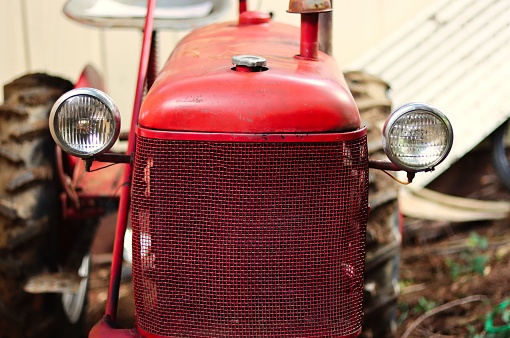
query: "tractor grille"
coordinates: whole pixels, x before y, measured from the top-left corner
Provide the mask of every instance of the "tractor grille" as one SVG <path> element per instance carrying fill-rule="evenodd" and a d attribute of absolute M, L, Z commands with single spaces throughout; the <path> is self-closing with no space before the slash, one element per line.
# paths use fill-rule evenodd
<path fill-rule="evenodd" d="M 352 141 L 320 143 L 240 143 L 158 140 L 138 136 L 135 163 L 132 209 L 133 245 L 133 277 L 137 324 L 140 329 L 154 336 L 181 337 L 341 337 L 351 335 L 361 328 L 365 235 L 368 207 L 368 169 L 365 137 Z"/>

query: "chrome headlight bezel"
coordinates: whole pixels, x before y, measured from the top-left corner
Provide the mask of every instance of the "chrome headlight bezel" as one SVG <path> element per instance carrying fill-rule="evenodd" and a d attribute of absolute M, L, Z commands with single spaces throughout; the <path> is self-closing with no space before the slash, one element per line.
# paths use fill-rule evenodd
<path fill-rule="evenodd" d="M 388 158 L 396 165 L 404 171 L 411 172 L 431 171 L 447 157 L 453 145 L 453 131 L 452 126 L 446 115 L 436 108 L 430 105 L 423 103 L 409 103 L 399 108 L 389 116 L 383 128 L 383 148 Z M 390 137 L 393 129 L 401 119 L 412 114 L 416 115 L 421 113 L 433 116 L 441 124 L 446 137 L 446 143 L 440 155 L 433 161 L 429 163 L 421 165 L 412 165 L 403 161 L 402 159 L 397 156 L 394 148 L 392 147 Z"/>
<path fill-rule="evenodd" d="M 51 110 L 49 121 L 50 132 L 54 140 L 65 152 L 77 157 L 84 159 L 90 158 L 102 154 L 110 149 L 116 142 L 120 133 L 121 119 L 120 112 L 112 99 L 106 94 L 98 89 L 90 88 L 77 88 L 79 89 L 74 89 L 64 94 L 56 101 Z M 113 128 L 113 132 L 107 141 L 104 145 L 96 149 L 90 151 L 86 151 L 72 147 L 64 138 L 61 131 L 58 127 L 58 116 L 65 104 L 75 97 L 89 97 L 98 101 L 106 107 L 108 115 L 114 125 Z M 84 114 L 84 118 L 92 118 L 92 116 Z"/>

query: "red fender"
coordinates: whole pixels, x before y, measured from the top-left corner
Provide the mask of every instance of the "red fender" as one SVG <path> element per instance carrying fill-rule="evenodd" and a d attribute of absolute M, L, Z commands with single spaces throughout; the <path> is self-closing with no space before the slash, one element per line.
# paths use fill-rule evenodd
<path fill-rule="evenodd" d="M 105 91 L 105 87 L 103 78 L 100 74 L 92 65 L 88 64 L 84 68 L 78 80 L 75 84 L 74 88 L 78 88 L 89 87 L 101 90 L 101 91 Z"/>

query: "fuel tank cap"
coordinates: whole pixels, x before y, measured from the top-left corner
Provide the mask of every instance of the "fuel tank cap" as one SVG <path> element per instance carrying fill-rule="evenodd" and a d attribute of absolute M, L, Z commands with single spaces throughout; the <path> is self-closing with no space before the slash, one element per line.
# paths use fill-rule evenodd
<path fill-rule="evenodd" d="M 236 66 L 243 66 L 251 68 L 258 67 L 265 67 L 267 63 L 267 60 L 263 57 L 251 55 L 238 55 L 232 57 L 232 63 Z"/>

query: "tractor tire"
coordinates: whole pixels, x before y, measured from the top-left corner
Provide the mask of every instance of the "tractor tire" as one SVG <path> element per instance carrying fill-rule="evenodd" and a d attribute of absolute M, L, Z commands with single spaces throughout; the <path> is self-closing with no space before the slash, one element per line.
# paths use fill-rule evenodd
<path fill-rule="evenodd" d="M 493 143 L 492 148 L 492 162 L 494 169 L 502 184 L 509 192 L 510 190 L 510 171 L 509 154 L 507 150 L 506 143 L 508 135 L 508 129 L 510 126 L 510 121 L 506 121 L 497 129 L 496 129 L 492 135 L 492 139 Z"/>
<path fill-rule="evenodd" d="M 362 335 L 363 338 L 386 337 L 394 335 L 396 328 L 397 299 L 399 294 L 398 281 L 401 237 L 399 229 L 397 198 L 398 184 L 382 171 L 370 169 L 369 176 L 369 203 L 371 208 L 367 226 L 363 311 L 365 316 Z M 381 128 L 391 111 L 391 101 L 388 97 L 389 85 L 379 78 L 363 72 L 349 72 L 344 75 L 348 85 L 354 97 L 361 115 L 362 124 L 368 127 L 368 149 L 370 158 L 376 160 L 388 160 L 382 148 L 381 134 Z"/>
<path fill-rule="evenodd" d="M 56 225 L 59 215 L 58 187 L 55 174 L 55 145 L 49 132 L 48 118 L 51 107 L 57 98 L 74 86 L 69 81 L 43 74 L 30 74 L 15 80 L 4 87 L 4 102 L 0 107 L 0 337 L 54 337 L 55 329 L 59 323 L 60 295 L 52 294 L 27 294 L 23 288 L 27 279 L 41 272 L 56 271 Z"/>

